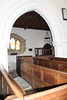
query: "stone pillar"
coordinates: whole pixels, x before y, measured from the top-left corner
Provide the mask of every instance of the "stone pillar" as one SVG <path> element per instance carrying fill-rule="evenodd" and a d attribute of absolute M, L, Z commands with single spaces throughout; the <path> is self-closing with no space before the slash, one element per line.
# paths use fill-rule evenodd
<path fill-rule="evenodd" d="M 53 43 L 55 50 L 55 57 L 58 57 L 67 58 L 67 42 L 56 42 L 54 43 Z"/>
<path fill-rule="evenodd" d="M 7 46 L 5 45 L 1 45 L 0 52 L 0 63 L 8 72 L 8 57 Z"/>

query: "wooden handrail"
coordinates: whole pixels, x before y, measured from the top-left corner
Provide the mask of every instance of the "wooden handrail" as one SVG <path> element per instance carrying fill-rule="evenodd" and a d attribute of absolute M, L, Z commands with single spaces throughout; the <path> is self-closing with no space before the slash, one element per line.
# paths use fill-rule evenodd
<path fill-rule="evenodd" d="M 60 63 L 58 64 L 62 63 L 60 64 L 66 64 L 67 62 L 65 62 L 62 60 L 63 61 L 59 60 L 54 60 L 56 59 L 53 60 L 49 59 L 45 59 L 37 57 L 33 57 L 33 59 L 44 61 L 57 63 L 57 64 Z M 56 58 L 57 58 L 57 57 L 56 56 Z"/>
<path fill-rule="evenodd" d="M 24 97 L 24 100 L 28 100 L 26 99 L 31 100 L 37 100 L 35 99 L 40 100 L 53 100 L 57 99 L 57 100 L 61 100 L 61 98 L 65 96 L 65 99 L 62 100 L 67 100 L 67 84 L 62 86 L 61 86 L 51 89 L 45 91 L 39 92 L 38 93 L 29 95 Z M 58 98 L 59 98 L 60 99 L 58 99 Z"/>
<path fill-rule="evenodd" d="M 17 82 L 10 76 L 12 75 L 9 75 L 9 74 L 1 64 L 0 66 L 0 70 L 2 75 L 11 89 L 12 90 L 14 94 L 12 95 L 16 95 L 17 98 L 21 98 L 23 100 L 23 96 L 26 95 L 25 91 L 17 84 L 19 83 L 15 83 Z"/>

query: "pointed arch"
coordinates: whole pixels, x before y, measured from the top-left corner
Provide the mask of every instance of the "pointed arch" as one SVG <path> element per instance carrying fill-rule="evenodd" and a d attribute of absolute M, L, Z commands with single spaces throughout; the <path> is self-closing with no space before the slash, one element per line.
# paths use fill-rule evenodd
<path fill-rule="evenodd" d="M 64 31 L 62 26 L 62 22 L 61 19 L 58 14 L 58 13 L 55 8 L 55 4 L 54 6 L 52 2 L 49 1 L 51 0 L 46 1 L 48 0 L 42 0 L 44 1 L 40 0 L 32 0 L 32 3 L 31 0 L 14 0 L 16 1 L 10 0 L 9 2 L 9 6 L 5 7 L 7 6 L 5 4 L 4 7 L 5 8 L 7 9 L 3 10 L 3 12 L 1 16 L 0 17 L 0 25 L 1 23 L 0 30 L 0 41 L 2 44 L 2 46 L 0 50 L 1 52 L 0 51 L 0 56 L 2 59 L 0 60 L 0 64 L 2 64 L 7 67 L 5 68 L 8 69 L 8 62 L 7 53 L 7 49 L 9 45 L 10 37 L 11 30 L 14 23 L 17 19 L 18 18 L 23 14 L 27 12 L 32 11 L 32 10 L 35 11 L 43 17 L 49 26 L 50 29 L 52 34 L 53 39 L 53 43 L 56 47 L 55 54 L 57 56 L 63 56 L 63 50 L 62 52 L 63 48 L 62 50 L 63 46 L 61 44 L 60 46 L 60 55 L 58 51 L 59 49 L 57 45 L 58 42 L 60 45 L 64 40 L 65 42 Z M 7 1 L 4 1 L 4 5 L 5 3 Z M 1 8 L 2 10 L 2 7 Z M 5 56 L 2 56 L 3 55 Z"/>

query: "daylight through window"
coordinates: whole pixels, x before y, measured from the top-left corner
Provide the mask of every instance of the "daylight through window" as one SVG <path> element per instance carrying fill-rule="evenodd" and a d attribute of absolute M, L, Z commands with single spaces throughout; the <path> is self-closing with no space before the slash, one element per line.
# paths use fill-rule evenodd
<path fill-rule="evenodd" d="M 13 50 L 20 50 L 20 41 L 18 40 L 13 39 L 15 38 L 11 38 L 10 41 L 10 49 Z"/>
<path fill-rule="evenodd" d="M 14 33 L 12 33 L 10 37 L 10 41 L 9 45 L 8 52 L 9 55 L 13 54 L 17 53 L 15 54 L 20 54 L 25 52 L 26 48 L 26 40 L 22 37 Z"/>

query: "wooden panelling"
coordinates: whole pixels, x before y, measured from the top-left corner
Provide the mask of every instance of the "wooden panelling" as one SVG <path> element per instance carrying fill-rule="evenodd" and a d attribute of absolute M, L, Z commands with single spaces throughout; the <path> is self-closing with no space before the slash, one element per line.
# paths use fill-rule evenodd
<path fill-rule="evenodd" d="M 44 82 L 46 82 L 52 85 L 55 85 L 55 75 L 54 75 L 49 72 L 45 72 L 44 75 Z"/>
<path fill-rule="evenodd" d="M 21 70 L 22 68 L 21 73 L 22 73 L 21 77 L 23 78 L 32 85 L 33 88 L 38 88 L 40 85 L 40 89 L 42 87 L 45 87 L 55 85 L 66 83 L 67 83 L 67 73 L 65 73 L 55 70 L 46 68 L 41 66 L 28 63 L 24 61 L 22 61 L 21 64 Z"/>
<path fill-rule="evenodd" d="M 32 77 L 27 75 L 26 77 L 26 81 L 33 87 L 33 78 Z"/>
<path fill-rule="evenodd" d="M 40 88 L 45 86 L 43 84 L 38 82 L 39 81 L 33 80 L 33 88 L 35 89 L 36 88 Z"/>
<path fill-rule="evenodd" d="M 67 78 L 65 79 L 66 78 L 59 77 L 59 82 L 58 83 L 62 84 L 63 83 L 67 83 Z"/>
<path fill-rule="evenodd" d="M 22 78 L 26 80 L 26 74 L 23 70 L 21 73 L 21 77 L 24 77 Z"/>
<path fill-rule="evenodd" d="M 34 57 L 33 59 L 33 63 L 37 65 L 38 65 L 49 68 L 61 71 L 66 72 L 67 72 L 67 62 L 65 61 L 60 61 L 56 60 L 58 61 L 54 60 L 49 60 L 39 58 L 41 57 L 37 58 L 39 57 Z"/>
<path fill-rule="evenodd" d="M 28 69 L 27 67 L 27 72 L 29 73 L 33 73 L 33 71 L 30 65 Z"/>
<path fill-rule="evenodd" d="M 30 95 L 24 97 L 24 100 L 67 100 L 67 85 L 63 85 L 65 86 L 60 86 L 56 88 L 48 90 L 34 94 Z"/>
<path fill-rule="evenodd" d="M 34 76 L 41 80 L 41 72 L 38 70 L 34 69 Z"/>
<path fill-rule="evenodd" d="M 1 65 L 0 68 L 0 81 L 1 79 L 0 85 L 0 89 L 2 89 L 2 94 L 1 93 L 0 91 L 0 95 L 2 95 L 4 96 L 4 98 L 8 95 L 16 95 L 16 97 L 21 97 L 22 99 L 23 100 L 23 95 L 25 95 L 25 92 L 24 91 L 15 81 L 9 74 Z"/>
<path fill-rule="evenodd" d="M 49 57 L 49 61 L 50 60 L 62 61 L 67 62 L 67 58 L 63 58 L 55 57 Z"/>
<path fill-rule="evenodd" d="M 3 92 L 6 97 L 7 94 L 7 83 L 5 79 L 3 77 Z"/>
<path fill-rule="evenodd" d="M 34 93 L 35 94 L 30 94 L 26 95 L 25 91 L 22 89 L 21 88 L 13 79 L 7 72 L 1 69 L 0 76 L 1 76 L 0 81 L 1 79 L 0 85 L 2 88 L 3 90 L 4 88 L 4 95 L 6 92 L 6 94 L 10 93 L 13 95 L 10 97 L 10 96 L 4 100 L 12 100 L 12 99 L 9 99 L 12 98 L 13 96 L 13 100 L 14 100 L 15 99 L 20 100 L 18 99 L 23 100 L 67 100 L 67 77 L 67 73 L 51 69 L 47 68 L 37 65 L 32 64 L 24 61 L 22 60 L 21 59 L 20 65 L 21 77 L 23 77 L 27 82 L 31 84 L 34 89 L 39 88 L 40 88 L 44 87 L 42 92 Z M 46 86 L 47 88 L 48 86 L 52 87 L 52 88 L 52 89 L 46 90 L 44 90 Z M 65 86 L 61 84 L 66 84 Z M 8 86 L 7 87 L 7 88 L 4 87 Z M 54 88 L 53 88 L 54 86 L 56 87 Z"/>
<path fill-rule="evenodd" d="M 66 95 L 67 97 L 66 90 L 67 92 L 66 88 L 64 91 L 62 90 L 58 92 L 51 93 L 48 95 L 42 97 L 43 99 L 44 100 L 44 99 L 47 100 L 65 100 L 67 98 Z"/>
<path fill-rule="evenodd" d="M 33 59 L 32 56 L 17 56 L 16 59 L 16 71 L 19 76 L 21 76 L 21 65 L 20 65 L 22 60 L 23 60 L 29 63 L 33 63 Z M 24 68 L 24 70 L 25 70 L 25 69 Z"/>
<path fill-rule="evenodd" d="M 32 56 L 22 56 L 22 60 L 23 60 L 29 63 L 33 63 L 33 59 Z"/>

